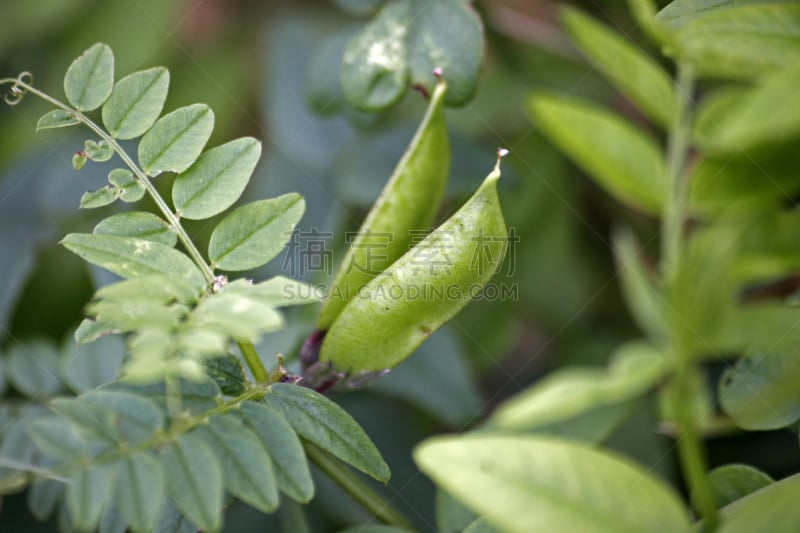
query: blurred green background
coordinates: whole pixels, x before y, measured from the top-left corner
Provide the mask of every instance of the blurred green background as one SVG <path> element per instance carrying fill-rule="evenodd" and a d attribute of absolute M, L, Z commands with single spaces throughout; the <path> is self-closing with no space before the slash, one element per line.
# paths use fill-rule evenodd
<path fill-rule="evenodd" d="M 448 111 L 453 157 L 450 189 L 442 217 L 468 195 L 492 167 L 497 146 L 512 150 L 505 164 L 500 197 L 517 241 L 494 282 L 517 290 L 514 300 L 474 302 L 389 376 L 370 389 L 335 398 L 361 422 L 393 468 L 392 482 L 381 490 L 424 531 L 434 531 L 434 487 L 412 464 L 409 450 L 427 434 L 472 428 L 501 400 L 524 389 L 547 371 L 565 364 L 603 364 L 617 344 L 638 334 L 621 302 L 610 246 L 610 231 L 614 225 L 632 225 L 644 243 L 658 231 L 657 222 L 625 208 L 603 193 L 542 138 L 525 111 L 530 91 L 544 88 L 601 101 L 648 129 L 630 105 L 585 64 L 558 26 L 556 2 L 536 0 L 475 1 L 485 23 L 487 51 L 476 97 L 466 106 Z M 308 210 L 298 230 L 332 232 L 333 266 L 343 251 L 343 232 L 355 230 L 396 164 L 424 112 L 425 101 L 413 90 L 388 113 L 368 114 L 350 109 L 338 89 L 338 66 L 344 41 L 367 21 L 374 1 L 160 0 L 3 0 L 0 4 L 0 76 L 11 77 L 26 69 L 34 74 L 36 86 L 60 98 L 62 77 L 71 60 L 96 41 L 104 41 L 115 51 L 117 76 L 160 64 L 171 70 L 171 86 L 165 112 L 197 101 L 211 105 L 217 120 L 210 147 L 238 135 L 253 135 L 264 142 L 264 156 L 245 196 L 250 200 L 295 191 L 305 196 Z M 78 174 L 70 163 L 72 154 L 81 148 L 86 134 L 56 130 L 35 133 L 35 121 L 48 107 L 29 97 L 20 106 L 0 108 L 0 350 L 37 338 L 60 344 L 70 336 L 95 288 L 111 279 L 57 245 L 68 231 L 88 231 L 96 221 L 125 206 L 79 212 L 80 195 L 103 184 L 109 166 L 89 164 Z M 653 410 L 639 409 L 609 439 L 610 446 L 625 451 L 668 478 L 677 476 L 669 440 L 657 433 Z M 314 531 L 329 531 L 368 519 L 334 486 L 318 475 L 318 495 L 307 513 Z M 772 440 L 711 442 L 711 462 L 718 465 L 734 455 L 778 476 L 787 465 L 768 463 L 782 446 L 795 446 L 779 436 Z M 265 338 L 259 352 L 269 359 L 281 352 L 290 356 L 313 328 L 313 310 L 295 312 L 286 331 Z M 282 506 L 279 516 L 267 517 L 235 502 L 226 517 L 226 531 L 270 531 L 291 518 L 292 506 Z M 576 3 L 602 21 L 647 46 L 630 18 L 625 2 L 607 0 Z M 51 531 L 54 524 L 37 524 L 27 513 L 23 494 L 3 500 L 0 527 L 5 531 Z M 213 222 L 188 224 L 189 233 L 202 244 Z M 259 278 L 282 271 L 283 256 L 267 268 L 247 275 Z M 157 185 L 168 192 L 170 177 L 164 176 Z M 308 281 L 325 282 L 324 276 L 309 272 Z M 759 447 L 770 445 L 774 454 L 758 454 Z"/>

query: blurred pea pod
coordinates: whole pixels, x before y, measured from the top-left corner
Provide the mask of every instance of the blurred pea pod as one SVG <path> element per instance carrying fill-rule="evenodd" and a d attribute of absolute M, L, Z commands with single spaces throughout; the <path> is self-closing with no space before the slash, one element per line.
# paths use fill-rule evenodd
<path fill-rule="evenodd" d="M 357 238 L 352 243 L 335 278 L 319 316 L 317 326 L 319 330 L 327 330 L 349 301 L 371 280 L 409 250 L 412 236 L 411 230 L 426 230 L 430 229 L 445 190 L 450 166 L 450 150 L 443 106 L 446 85 L 441 76 L 441 72 L 436 70 L 437 84 L 424 117 L 410 144 L 359 230 Z M 381 253 L 374 253 L 377 246 Z"/>
<path fill-rule="evenodd" d="M 507 245 L 507 230 L 497 195 L 497 182 L 500 176 L 500 156 L 497 164 L 474 195 L 453 215 L 423 240 L 362 288 L 358 295 L 339 313 L 323 340 L 320 353 L 321 365 L 330 364 L 335 372 L 351 377 L 392 368 L 408 356 L 434 331 L 452 317 L 483 289 L 503 260 Z"/>

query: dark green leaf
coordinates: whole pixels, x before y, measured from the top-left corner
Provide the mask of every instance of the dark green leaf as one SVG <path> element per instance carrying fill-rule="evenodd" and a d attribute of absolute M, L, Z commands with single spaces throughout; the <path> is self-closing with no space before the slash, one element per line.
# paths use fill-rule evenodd
<path fill-rule="evenodd" d="M 152 530 L 160 514 L 162 501 L 165 495 L 165 486 L 166 482 L 162 466 L 155 457 L 145 454 L 135 454 L 117 463 L 114 496 L 114 501 L 122 518 L 138 531 L 148 531 Z"/>
<path fill-rule="evenodd" d="M 164 414 L 153 402 L 139 395 L 127 392 L 113 391 L 107 387 L 103 389 L 92 391 L 80 397 L 80 403 L 88 405 L 96 405 L 115 414 L 114 425 L 120 441 L 135 445 L 149 438 L 162 429 L 164 422 Z"/>
<path fill-rule="evenodd" d="M 367 15 L 377 9 L 385 0 L 333 0 L 336 5 L 341 9 L 355 15 Z"/>
<path fill-rule="evenodd" d="M 314 494 L 314 486 L 302 446 L 291 425 L 277 412 L 268 406 L 260 403 L 246 402 L 241 405 L 241 415 L 245 424 L 256 434 L 272 458 L 277 482 L 279 489 L 293 499 L 303 503 L 310 501 Z"/>
<path fill-rule="evenodd" d="M 61 390 L 61 385 L 59 377 L 59 357 L 53 346 L 43 342 L 33 342 L 24 344 L 15 344 L 8 355 L 8 366 L 7 370 L 9 382 L 20 392 L 32 398 L 39 398 L 52 395 Z"/>
<path fill-rule="evenodd" d="M 167 223 L 153 213 L 138 211 L 131 211 L 113 215 L 104 219 L 93 228 L 93 234 L 135 237 L 159 243 L 173 248 L 177 242 L 177 235 Z"/>
<path fill-rule="evenodd" d="M 71 126 L 79 124 L 81 122 L 70 113 L 61 109 L 55 109 L 45 114 L 37 120 L 36 130 L 39 131 L 45 129 L 58 128 Z"/>
<path fill-rule="evenodd" d="M 232 354 L 228 354 L 223 356 L 210 359 L 204 361 L 205 372 L 210 378 L 214 380 L 219 387 L 222 394 L 229 396 L 236 396 L 245 392 L 248 382 L 240 359 Z"/>
<path fill-rule="evenodd" d="M 221 463 L 225 485 L 229 492 L 243 501 L 264 512 L 272 512 L 278 507 L 279 499 L 271 458 L 254 433 L 233 416 L 211 416 L 208 425 L 200 426 L 195 432 L 202 435 Z"/>
<path fill-rule="evenodd" d="M 797 504 L 800 493 L 800 475 L 797 474 L 772 484 L 745 497 L 723 508 L 720 513 L 721 526 L 716 530 L 720 533 L 750 533 L 756 531 L 768 531 L 772 533 L 793 533 L 800 522 L 800 508 Z"/>
<path fill-rule="evenodd" d="M 119 197 L 119 190 L 110 186 L 106 186 L 93 191 L 89 191 L 83 194 L 80 201 L 80 207 L 84 209 L 89 209 L 102 207 L 112 203 Z"/>
<path fill-rule="evenodd" d="M 189 170 L 178 176 L 173 186 L 172 195 L 177 214 L 184 218 L 196 220 L 208 218 L 225 210 L 238 200 L 245 188 L 261 155 L 261 142 L 251 137 L 244 137 L 214 148 L 202 154 Z"/>
<path fill-rule="evenodd" d="M 436 523 L 438 532 L 446 533 L 461 532 L 470 524 L 476 520 L 476 515 L 468 508 L 443 489 L 437 488 L 435 500 Z"/>
<path fill-rule="evenodd" d="M 715 503 L 720 507 L 724 507 L 775 482 L 770 476 L 751 466 L 742 464 L 731 464 L 715 468 L 707 475 L 715 496 Z"/>
<path fill-rule="evenodd" d="M 471 523 L 466 529 L 464 529 L 463 533 L 503 533 L 502 530 L 496 528 L 489 523 L 486 519 L 480 518 Z"/>
<path fill-rule="evenodd" d="M 134 176 L 132 172 L 126 169 L 119 168 L 111 171 L 108 176 L 108 181 L 119 190 L 119 197 L 126 202 L 135 202 L 141 199 L 147 191 L 138 179 Z"/>
<path fill-rule="evenodd" d="M 379 480 L 386 482 L 390 476 L 389 468 L 372 442 L 355 420 L 340 407 L 323 396 L 307 388 L 288 384 L 276 384 L 271 386 L 269 394 L 265 395 L 264 402 L 269 406 L 278 410 L 300 436 L 349 464 Z"/>
<path fill-rule="evenodd" d="M 675 493 L 667 485 L 627 459 L 571 442 L 550 438 L 476 435 L 429 439 L 415 450 L 414 457 L 422 471 L 481 515 L 509 532 L 554 531 L 636 532 L 659 530 L 688 533 L 692 530 L 686 511 Z"/>
<path fill-rule="evenodd" d="M 110 472 L 101 466 L 93 466 L 80 471 L 69 479 L 67 485 L 65 498 L 71 522 L 75 529 L 81 531 L 90 531 L 96 529 L 104 505 L 111 495 L 112 478 Z"/>
<path fill-rule="evenodd" d="M 782 428 L 791 424 L 800 418 L 800 389 L 796 386 L 800 379 L 800 358 L 794 350 L 787 353 L 755 353 L 740 359 L 733 368 L 728 369 L 720 380 L 719 395 L 721 406 L 733 419 L 738 426 L 750 430 L 765 430 Z"/>
<path fill-rule="evenodd" d="M 218 530 L 221 524 L 221 513 L 223 505 L 223 472 L 218 458 L 199 435 L 187 433 L 171 446 L 168 452 L 160 458 L 166 480 L 166 492 L 174 502 L 199 528 L 207 530 Z"/>
<path fill-rule="evenodd" d="M 183 408 L 192 414 L 197 415 L 202 414 L 216 407 L 221 396 L 218 386 L 209 378 L 205 377 L 197 381 L 179 380 L 179 387 Z M 104 387 L 103 391 L 125 392 L 144 397 L 160 406 L 162 410 L 166 410 L 166 398 L 167 394 L 164 382 L 142 385 L 119 382 Z"/>
<path fill-rule="evenodd" d="M 378 15 L 361 31 L 351 39 L 345 50 L 342 62 L 341 78 L 344 95 L 348 102 L 358 109 L 367 110 L 378 110 L 386 108 L 397 102 L 403 95 L 408 87 L 409 70 L 406 39 L 410 17 L 409 3 L 404 1 L 392 1 L 384 5 Z"/>
<path fill-rule="evenodd" d="M 549 95 L 537 95 L 532 99 L 531 108 L 536 122 L 555 144 L 575 160 L 584 170 L 590 174 L 609 192 L 620 200 L 651 213 L 660 214 L 667 190 L 667 178 L 663 155 L 654 141 L 617 116 L 593 104 L 569 97 Z"/>
<path fill-rule="evenodd" d="M 170 78 L 168 70 L 162 67 L 156 67 L 147 70 L 135 72 L 126 76 L 117 82 L 108 100 L 102 110 L 102 119 L 109 133 L 119 139 L 132 139 L 144 134 L 154 123 L 162 111 L 168 90 Z"/>
<path fill-rule="evenodd" d="M 213 231 L 209 243 L 209 256 L 214 268 L 237 271 L 253 269 L 266 263 L 282 250 L 296 224 L 302 216 L 305 208 L 305 202 L 298 194 L 290 193 L 276 198 L 258 201 L 239 207 L 224 218 Z"/>
<path fill-rule="evenodd" d="M 156 176 L 165 171 L 181 173 L 191 166 L 198 158 L 209 138 L 214 126 L 214 115 L 210 108 L 203 104 L 195 104 L 180 108 L 160 118 L 144 136 L 140 142 L 138 152 L 139 163 L 148 176 Z"/>
<path fill-rule="evenodd" d="M 114 336 L 109 336 L 98 340 L 92 344 L 84 345 L 69 343 L 66 349 L 61 362 L 61 373 L 64 383 L 72 390 L 77 393 L 83 393 L 115 380 L 119 378 L 122 361 L 125 351 L 121 338 Z"/>
<path fill-rule="evenodd" d="M 580 49 L 601 72 L 610 79 L 619 90 L 630 99 L 644 112 L 661 126 L 667 126 L 673 121 L 676 99 L 670 78 L 664 70 L 638 47 L 590 17 L 575 9 L 567 8 L 562 13 L 562 20 L 571 37 Z"/>
<path fill-rule="evenodd" d="M 114 427 L 115 419 L 115 413 L 101 405 L 93 403 L 83 402 L 79 399 L 67 398 L 58 398 L 50 402 L 51 409 L 67 421 L 71 423 L 74 429 L 89 439 L 98 438 L 107 443 L 116 444 L 116 431 Z"/>
<path fill-rule="evenodd" d="M 64 81 L 64 88 L 68 101 L 80 111 L 91 111 L 101 106 L 110 95 L 113 87 L 114 69 L 114 56 L 109 46 L 102 43 L 96 43 L 88 49 L 80 56 L 72 62 L 66 73 Z"/>
<path fill-rule="evenodd" d="M 178 509 L 173 504 L 170 500 L 166 500 L 162 506 L 162 512 L 155 529 L 155 533 L 195 533 L 199 530 L 198 526 L 193 523 Z"/>
<path fill-rule="evenodd" d="M 196 287 L 205 287 L 205 282 L 202 273 L 186 255 L 168 246 L 144 239 L 122 236 L 72 233 L 63 238 L 62 244 L 71 251 L 91 263 L 106 269 L 125 278 L 129 278 L 157 274 L 165 274 L 182 278 Z"/>

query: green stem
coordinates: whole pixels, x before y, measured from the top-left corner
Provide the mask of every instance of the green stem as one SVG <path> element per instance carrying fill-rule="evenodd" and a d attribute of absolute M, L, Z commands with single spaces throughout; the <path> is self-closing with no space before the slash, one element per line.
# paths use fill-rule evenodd
<path fill-rule="evenodd" d="M 263 363 L 260 357 L 252 343 L 239 341 L 237 344 L 246 363 L 257 383 L 265 384 L 270 382 L 270 375 Z"/>
<path fill-rule="evenodd" d="M 679 61 L 676 84 L 677 100 L 674 118 L 669 131 L 667 166 L 669 193 L 663 213 L 662 268 L 663 283 L 667 294 L 671 294 L 674 282 L 682 261 L 685 244 L 684 230 L 688 208 L 688 182 L 686 170 L 687 157 L 690 149 L 692 114 L 691 100 L 694 87 L 695 74 L 693 64 Z M 691 351 L 687 350 L 682 327 L 674 324 L 672 334 L 672 358 L 676 366 L 672 399 L 678 429 L 677 442 L 680 463 L 686 480 L 697 501 L 699 509 L 705 520 L 704 531 L 713 531 L 718 523 L 717 508 L 713 492 L 707 476 L 707 464 L 702 446 L 695 427 L 695 421 L 689 403 L 692 397 L 691 376 L 694 364 Z"/>
<path fill-rule="evenodd" d="M 384 499 L 365 484 L 351 471 L 325 451 L 309 442 L 303 441 L 304 448 L 309 459 L 344 490 L 356 501 L 383 523 L 410 531 L 416 531 L 407 519 L 387 503 Z"/>

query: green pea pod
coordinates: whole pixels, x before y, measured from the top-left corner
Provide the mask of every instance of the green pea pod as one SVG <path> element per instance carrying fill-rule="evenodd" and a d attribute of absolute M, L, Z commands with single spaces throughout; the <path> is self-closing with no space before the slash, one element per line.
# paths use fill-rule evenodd
<path fill-rule="evenodd" d="M 323 340 L 320 353 L 321 364 L 330 363 L 336 371 L 349 377 L 392 368 L 408 356 L 434 331 L 452 317 L 483 289 L 503 260 L 508 240 L 506 227 L 499 202 L 496 185 L 500 175 L 499 162 L 477 191 L 453 216 L 364 287 L 336 318 Z"/>
<path fill-rule="evenodd" d="M 445 190 L 450 166 L 450 150 L 443 105 L 446 85 L 437 70 L 438 83 L 432 95 L 425 115 L 410 144 L 365 220 L 350 247 L 335 278 L 319 316 L 317 326 L 318 330 L 327 330 L 345 306 L 367 283 L 409 250 L 412 240 L 412 230 L 428 230 L 431 226 Z"/>

